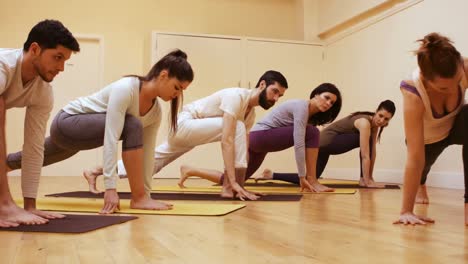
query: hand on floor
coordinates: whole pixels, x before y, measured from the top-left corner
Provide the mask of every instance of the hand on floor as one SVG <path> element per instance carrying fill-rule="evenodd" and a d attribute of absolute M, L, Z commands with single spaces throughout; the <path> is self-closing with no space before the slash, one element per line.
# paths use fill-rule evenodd
<path fill-rule="evenodd" d="M 414 213 L 410 212 L 408 213 L 404 213 L 400 215 L 399 219 L 393 222 L 393 224 L 400 224 L 409 225 L 407 224 L 416 225 L 425 225 L 428 223 L 432 223 L 436 222 L 432 219 L 424 216 L 415 215 Z"/>
<path fill-rule="evenodd" d="M 116 189 L 107 189 L 104 195 L 104 205 L 100 212 L 100 214 L 111 214 L 119 210 L 120 210 L 120 204 L 119 197 L 117 193 Z"/>

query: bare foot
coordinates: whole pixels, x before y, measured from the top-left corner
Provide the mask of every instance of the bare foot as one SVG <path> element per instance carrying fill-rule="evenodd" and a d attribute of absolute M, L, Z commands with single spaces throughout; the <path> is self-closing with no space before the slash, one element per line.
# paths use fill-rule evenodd
<path fill-rule="evenodd" d="M 266 168 L 268 169 L 264 169 L 264 171 L 260 174 L 258 174 L 252 177 L 255 181 L 256 182 L 263 180 L 272 180 L 273 178 L 273 173 L 270 169 Z"/>
<path fill-rule="evenodd" d="M 65 217 L 65 215 L 53 212 L 41 211 L 42 210 L 32 209 L 28 209 L 27 211 L 33 214 L 46 219 L 60 219 Z"/>
<path fill-rule="evenodd" d="M 222 190 L 220 195 L 224 198 L 233 198 L 234 196 L 233 190 L 231 185 L 223 182 Z M 229 179 L 223 179 L 226 181 Z"/>
<path fill-rule="evenodd" d="M 240 200 L 244 201 L 245 199 L 246 198 L 250 200 L 257 200 L 264 196 L 266 196 L 266 194 L 257 192 L 251 192 L 246 190 L 246 191 L 248 194 L 248 196 L 243 197 L 238 193 L 236 191 L 235 196 L 235 197 Z"/>
<path fill-rule="evenodd" d="M 373 179 L 370 179 L 366 181 L 364 178 L 360 178 L 359 185 L 360 186 L 370 188 L 385 188 L 385 185 L 380 183 L 376 183 Z"/>
<path fill-rule="evenodd" d="M 334 192 L 334 189 L 321 184 L 317 181 L 316 181 L 312 183 L 311 182 L 312 189 L 316 192 Z"/>
<path fill-rule="evenodd" d="M 170 210 L 174 207 L 173 206 L 172 204 L 162 202 L 154 200 L 148 197 L 145 197 L 145 198 L 138 200 L 137 201 L 132 198 L 131 202 L 130 203 L 130 208 L 134 209 L 153 210 Z"/>
<path fill-rule="evenodd" d="M 420 204 L 429 204 L 429 199 L 427 191 L 426 185 L 420 185 L 417 193 L 415 203 Z"/>
<path fill-rule="evenodd" d="M 98 190 L 96 186 L 96 180 L 98 176 L 102 175 L 102 167 L 96 167 L 96 168 L 89 170 L 85 170 L 83 171 L 83 175 L 87 181 L 89 186 L 89 191 L 92 193 L 96 194 L 100 194 L 102 192 Z"/>
<path fill-rule="evenodd" d="M 184 165 L 181 165 L 180 168 L 180 179 L 178 183 L 178 186 L 181 188 L 186 188 L 186 185 L 185 187 L 184 182 L 191 176 L 187 173 L 189 172 L 189 167 Z"/>
<path fill-rule="evenodd" d="M 260 196 L 255 194 L 256 193 L 250 192 L 248 191 L 238 184 L 232 188 L 236 198 L 237 198 L 243 201 L 248 200 L 256 200 L 260 198 Z"/>
<path fill-rule="evenodd" d="M 12 223 L 30 225 L 34 225 L 47 224 L 48 220 L 36 215 L 21 208 L 14 204 L 15 203 L 11 203 L 7 205 L 0 208 L 0 221 L 7 224 Z"/>
<path fill-rule="evenodd" d="M 15 227 L 20 226 L 18 225 L 20 224 L 16 223 L 10 221 L 4 220 L 0 220 L 0 227 L 5 228 L 11 227 Z"/>

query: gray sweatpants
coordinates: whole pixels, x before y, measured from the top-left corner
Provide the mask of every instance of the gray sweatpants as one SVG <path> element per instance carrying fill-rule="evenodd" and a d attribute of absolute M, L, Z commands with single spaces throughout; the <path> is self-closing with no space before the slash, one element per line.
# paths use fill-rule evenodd
<path fill-rule="evenodd" d="M 105 127 L 106 113 L 79 114 L 71 115 L 61 110 L 55 117 L 50 129 L 50 136 L 45 139 L 44 160 L 43 165 L 46 166 L 66 159 L 76 154 L 81 150 L 87 150 L 97 148 L 103 145 Z M 136 117 L 127 114 L 121 136 L 123 151 L 141 148 L 143 145 L 143 129 L 141 123 Z M 7 165 L 12 169 L 20 169 L 22 160 L 22 151 L 10 154 L 7 156 Z"/>

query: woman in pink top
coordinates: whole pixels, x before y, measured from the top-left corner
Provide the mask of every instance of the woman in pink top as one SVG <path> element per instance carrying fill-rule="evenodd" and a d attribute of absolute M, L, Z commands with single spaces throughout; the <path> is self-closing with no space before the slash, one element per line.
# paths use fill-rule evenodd
<path fill-rule="evenodd" d="M 404 176 L 403 198 L 402 207 L 399 219 L 394 223 L 413 224 L 423 224 L 435 222 L 430 218 L 413 214 L 413 208 L 417 196 L 420 203 L 428 203 L 428 198 L 425 186 L 426 177 L 437 158 L 447 146 L 454 144 L 463 145 L 463 158 L 465 182 L 465 224 L 468 224 L 467 204 L 468 198 L 466 194 L 468 167 L 468 149 L 466 145 L 468 138 L 463 136 L 468 133 L 468 108 L 464 103 L 465 90 L 468 86 L 466 77 L 468 73 L 468 60 L 464 60 L 449 39 L 436 33 L 430 33 L 420 40 L 421 46 L 416 52 L 419 67 L 413 74 L 411 79 L 402 81 L 400 88 L 403 95 L 404 105 L 404 122 L 407 145 L 407 159 Z"/>

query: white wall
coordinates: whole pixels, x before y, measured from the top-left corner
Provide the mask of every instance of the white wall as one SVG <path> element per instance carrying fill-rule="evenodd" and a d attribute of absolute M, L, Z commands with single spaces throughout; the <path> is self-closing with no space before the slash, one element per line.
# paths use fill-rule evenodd
<path fill-rule="evenodd" d="M 152 30 L 227 35 L 238 35 L 265 38 L 303 40 L 304 31 L 301 17 L 297 15 L 302 8 L 297 0 L 179 0 L 165 1 L 161 0 L 141 1 L 107 0 L 96 1 L 92 0 L 69 1 L 49 0 L 35 1 L 29 0 L 7 1 L 0 0 L 0 9 L 3 13 L 0 17 L 0 48 L 18 48 L 22 46 L 32 26 L 44 19 L 58 19 L 75 34 L 102 36 L 104 44 L 103 72 L 99 75 L 103 81 L 101 85 L 105 85 L 127 74 L 146 74 L 150 67 L 150 38 Z M 7 144 L 9 152 L 21 149 L 23 138 L 22 125 L 24 121 L 24 114 L 19 110 L 8 110 L 8 125 Z M 191 98 L 200 98 L 209 94 L 210 90 L 198 89 L 189 91 Z M 69 101 L 57 96 L 55 103 L 57 107 L 66 105 Z M 70 88 L 57 83 L 53 90 L 63 91 Z M 87 85 L 83 80 L 73 85 Z M 95 164 L 81 164 L 85 168 Z M 66 71 L 59 76 L 71 74 Z M 198 76 L 196 67 L 194 76 Z M 192 55 L 188 53 L 189 61 Z"/>
<path fill-rule="evenodd" d="M 321 32 L 325 31 L 357 15 L 387 1 L 388 0 L 318 0 L 318 8 L 319 12 L 318 25 L 318 31 Z"/>
<path fill-rule="evenodd" d="M 466 55 L 468 51 L 468 38 L 465 27 L 466 23 L 466 10 L 468 10 L 468 0 L 453 0 L 449 1 L 426 0 L 327 46 L 325 64 L 326 80 L 336 83 L 343 93 L 344 101 L 341 117 L 353 111 L 360 110 L 374 110 L 380 101 L 388 98 L 395 101 L 397 108 L 396 115 L 384 132 L 381 143 L 377 149 L 378 154 L 376 167 L 377 171 L 376 178 L 379 179 L 379 174 L 395 181 L 400 181 L 406 158 L 406 150 L 404 142 L 404 137 L 401 94 L 399 88 L 399 82 L 407 77 L 416 66 L 416 61 L 411 52 L 417 48 L 416 40 L 431 32 L 439 32 L 451 38 L 460 52 Z M 456 186 L 461 187 L 463 183 L 462 176 L 461 147 L 454 146 L 447 149 L 433 167 L 432 172 L 443 175 L 443 181 L 436 184 L 439 186 Z M 358 153 L 356 151 L 350 154 L 332 157 L 329 164 L 329 174 L 339 175 L 351 170 L 358 171 Z M 429 176 L 429 182 L 435 184 L 442 178 Z"/>
<path fill-rule="evenodd" d="M 302 0 L 302 5 L 303 11 L 302 9 L 303 20 L 304 28 L 303 26 L 304 34 L 304 40 L 310 42 L 317 42 L 321 43 L 321 41 L 318 37 L 319 32 L 320 33 L 318 24 L 320 15 L 319 8 L 319 0 Z"/>

